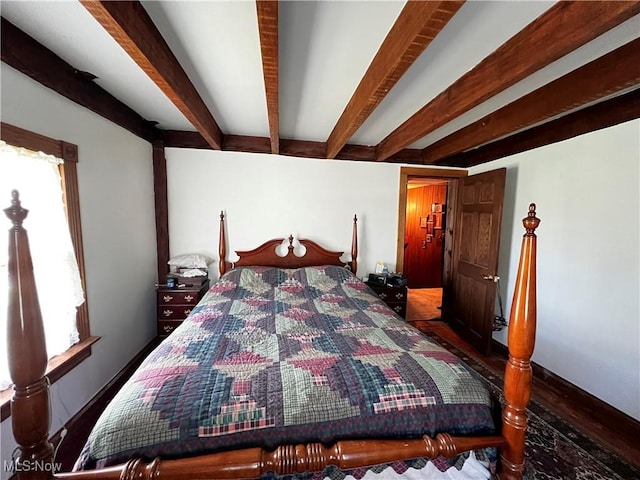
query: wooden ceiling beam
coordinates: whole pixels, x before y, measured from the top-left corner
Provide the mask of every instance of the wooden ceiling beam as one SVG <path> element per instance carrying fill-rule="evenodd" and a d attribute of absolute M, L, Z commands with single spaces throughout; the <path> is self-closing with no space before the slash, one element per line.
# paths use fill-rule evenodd
<path fill-rule="evenodd" d="M 408 69 L 460 8 L 465 1 L 418 1 L 416 2 L 407 2 L 379 49 L 327 140 L 326 158 L 334 158 Z"/>
<path fill-rule="evenodd" d="M 483 102 L 533 73 L 590 41 L 640 12 L 640 1 L 626 1 L 585 2 L 579 1 L 557 3 L 428 103 L 384 139 L 377 147 L 377 161 L 383 160 Z"/>
<path fill-rule="evenodd" d="M 0 30 L 1 38 L 1 61 L 59 94 L 122 127 L 139 137 L 151 142 L 158 134 L 158 130 L 149 122 L 132 109 L 114 97 L 92 81 L 88 76 L 76 69 L 43 45 L 2 17 Z"/>
<path fill-rule="evenodd" d="M 320 159 L 324 158 L 326 147 L 326 143 L 324 142 L 299 140 L 295 139 L 281 139 L 281 154 L 283 155 L 307 158 L 313 158 Z"/>
<path fill-rule="evenodd" d="M 447 157 L 498 139 L 512 133 L 529 127 L 616 93 L 640 84 L 640 39 L 636 39 L 524 96 L 502 108 L 443 138 L 422 151 L 424 164 L 434 164 Z"/>
<path fill-rule="evenodd" d="M 278 39 L 278 2 L 271 0 L 257 0 L 256 3 L 264 80 L 270 137 L 271 153 L 275 154 L 279 154 L 279 62 Z"/>
<path fill-rule="evenodd" d="M 222 151 L 232 151 L 256 153 L 271 153 L 270 138 L 262 137 L 225 134 L 223 138 Z M 326 144 L 322 142 L 285 139 L 281 139 L 280 154 L 305 158 L 314 158 L 325 159 Z M 211 149 L 199 132 L 195 132 L 171 130 L 162 130 L 162 138 L 165 148 L 180 148 Z M 345 145 L 336 158 L 342 160 L 365 161 L 375 162 L 375 146 Z M 421 149 L 405 149 L 391 156 L 386 162 L 397 163 L 422 164 Z"/>
<path fill-rule="evenodd" d="M 632 91 L 600 102 L 593 105 L 568 114 L 556 119 L 477 148 L 447 157 L 436 164 L 466 168 L 568 139 L 587 133 L 612 126 L 635 119 L 640 118 L 640 88 Z"/>
<path fill-rule="evenodd" d="M 234 135 L 226 134 L 223 138 L 222 150 L 227 151 L 258 153 L 272 153 L 271 149 L 270 138 L 253 136 L 239 135 Z"/>
<path fill-rule="evenodd" d="M 220 149 L 222 133 L 213 116 L 142 5 L 137 1 L 113 1 L 79 0 L 87 10 L 105 29 L 114 39 L 145 72 L 201 134 L 213 149 Z"/>
<path fill-rule="evenodd" d="M 199 132 L 184 131 L 176 130 L 161 130 L 164 148 L 182 148 L 205 149 L 211 149 L 211 147 L 202 136 Z"/>

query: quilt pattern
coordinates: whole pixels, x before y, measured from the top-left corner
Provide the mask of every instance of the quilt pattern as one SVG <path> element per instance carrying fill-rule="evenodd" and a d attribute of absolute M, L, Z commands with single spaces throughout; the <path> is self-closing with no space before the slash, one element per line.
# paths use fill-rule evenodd
<path fill-rule="evenodd" d="M 135 454 L 149 460 L 157 456 L 172 458 L 254 446 L 273 448 L 283 443 L 319 442 L 330 443 L 340 439 L 374 437 L 414 437 L 446 431 L 452 434 L 486 434 L 494 432 L 489 393 L 482 383 L 460 360 L 396 316 L 362 281 L 343 267 L 325 266 L 289 270 L 269 267 L 245 267 L 232 270 L 215 283 L 187 319 L 146 360 L 109 405 L 97 423 L 76 466 L 79 470 L 121 463 Z"/>

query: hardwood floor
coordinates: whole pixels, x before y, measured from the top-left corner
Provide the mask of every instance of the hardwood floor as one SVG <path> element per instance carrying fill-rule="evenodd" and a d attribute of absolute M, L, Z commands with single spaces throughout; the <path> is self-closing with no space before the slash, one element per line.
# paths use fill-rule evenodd
<path fill-rule="evenodd" d="M 611 414 L 611 409 L 603 408 L 586 401 L 572 389 L 567 388 L 557 382 L 550 382 L 534 376 L 532 388 L 532 397 L 562 418 L 572 423 L 591 438 L 604 445 L 629 463 L 640 468 L 640 423 L 631 418 L 621 413 L 615 415 L 614 421 Z M 486 364 L 500 372 L 504 371 L 506 357 L 498 353 L 494 353 L 489 357 L 479 354 L 472 346 L 457 335 L 444 321 L 416 321 L 411 323 L 425 333 L 433 332 L 470 355 L 480 359 Z"/>
<path fill-rule="evenodd" d="M 442 292 L 442 288 L 409 288 L 407 291 L 407 309 L 405 317 L 407 321 L 424 320 L 438 320 L 441 316 Z"/>

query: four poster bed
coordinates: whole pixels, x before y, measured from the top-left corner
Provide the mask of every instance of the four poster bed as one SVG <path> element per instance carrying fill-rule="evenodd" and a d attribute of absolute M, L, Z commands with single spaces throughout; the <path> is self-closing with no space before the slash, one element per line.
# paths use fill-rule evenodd
<path fill-rule="evenodd" d="M 509 359 L 505 373 L 504 406 L 501 421 L 493 418 L 491 400 L 481 381 L 451 354 L 401 320 L 356 277 L 357 229 L 354 217 L 351 262 L 342 262 L 342 252 L 331 252 L 309 240 L 299 240 L 307 254 L 296 257 L 291 236 L 286 257 L 274 253 L 283 240 L 272 240 L 251 251 L 237 252 L 239 261 L 227 262 L 223 214 L 220 221 L 220 277 L 189 316 L 143 363 L 99 419 L 72 473 L 29 472 L 22 477 L 38 479 L 203 479 L 278 478 L 299 473 L 302 478 L 345 478 L 329 471 L 337 468 L 361 478 L 366 467 L 405 461 L 416 469 L 414 459 L 452 457 L 471 451 L 501 453 L 497 465 L 499 478 L 521 479 L 524 466 L 525 408 L 529 400 L 535 328 L 536 229 L 539 223 L 533 203 L 524 221 L 525 231 L 509 326 Z M 52 462 L 53 449 L 49 441 L 49 398 L 43 329 L 33 278 L 27 235 L 21 224 L 26 214 L 15 191 L 11 207 L 4 210 L 13 223 L 9 243 L 9 363 L 15 390 L 11 416 L 14 434 L 19 447 L 19 463 Z"/>

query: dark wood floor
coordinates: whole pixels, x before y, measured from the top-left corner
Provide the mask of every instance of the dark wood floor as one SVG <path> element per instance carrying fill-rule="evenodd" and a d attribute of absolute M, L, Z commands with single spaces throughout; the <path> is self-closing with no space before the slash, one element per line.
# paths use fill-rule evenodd
<path fill-rule="evenodd" d="M 611 416 L 607 410 L 596 408 L 591 404 L 585 403 L 573 393 L 558 386 L 534 377 L 532 389 L 532 397 L 562 418 L 572 423 L 591 438 L 604 445 L 629 463 L 640 468 L 640 423 L 630 418 L 612 422 Z M 484 363 L 500 372 L 504 371 L 506 360 L 504 356 L 497 353 L 487 357 L 480 354 L 469 344 L 452 331 L 446 323 L 441 321 L 419 321 L 410 323 L 426 333 L 432 331 L 449 342 L 470 355 L 481 359 Z"/>

